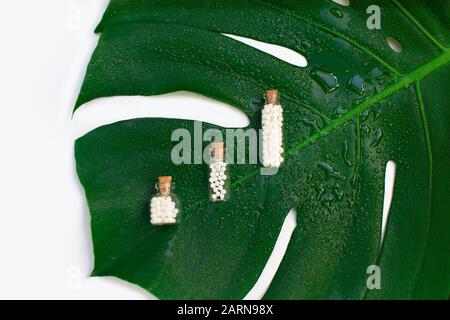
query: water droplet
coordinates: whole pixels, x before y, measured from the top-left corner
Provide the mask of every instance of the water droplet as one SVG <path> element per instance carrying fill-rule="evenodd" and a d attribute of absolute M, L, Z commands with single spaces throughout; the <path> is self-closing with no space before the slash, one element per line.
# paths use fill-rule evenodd
<path fill-rule="evenodd" d="M 384 75 L 383 71 L 380 69 L 376 67 L 370 71 L 370 76 L 374 78 L 375 79 L 379 79 L 383 77 Z"/>
<path fill-rule="evenodd" d="M 358 174 L 354 173 L 351 178 L 350 180 L 350 184 L 352 188 L 356 188 L 356 187 L 358 183 Z"/>
<path fill-rule="evenodd" d="M 337 80 L 337 77 L 332 73 L 321 70 L 317 68 L 313 68 L 311 72 L 311 75 L 313 79 L 317 82 L 326 93 L 331 92 L 335 90 L 339 87 L 339 84 Z"/>
<path fill-rule="evenodd" d="M 325 190 L 323 185 L 319 185 L 315 187 L 315 188 L 317 195 L 318 198 L 321 198 L 322 194 L 326 191 Z"/>
<path fill-rule="evenodd" d="M 311 129 L 312 132 L 316 132 L 320 131 L 320 126 L 317 120 L 315 119 L 310 120 L 308 119 L 302 119 L 301 122 Z"/>
<path fill-rule="evenodd" d="M 342 18 L 343 17 L 343 13 L 342 10 L 341 10 L 338 8 L 332 8 L 330 11 L 332 15 L 338 18 Z"/>
<path fill-rule="evenodd" d="M 370 144 L 371 147 L 375 147 L 378 146 L 382 139 L 383 135 L 383 131 L 379 128 L 378 127 L 375 131 Z"/>
<path fill-rule="evenodd" d="M 370 109 L 368 109 L 364 111 L 361 114 L 361 119 L 363 122 L 367 120 L 370 114 Z"/>
<path fill-rule="evenodd" d="M 340 180 L 345 180 L 345 177 L 338 171 L 328 164 L 323 162 L 319 162 L 318 167 L 324 171 L 328 176 L 339 179 Z"/>
<path fill-rule="evenodd" d="M 347 202 L 347 207 L 351 208 L 350 209 L 354 208 L 355 204 L 355 201 L 352 199 L 348 199 Z"/>
<path fill-rule="evenodd" d="M 352 163 L 350 159 L 349 158 L 349 150 L 348 141 L 344 141 L 342 151 L 342 155 L 345 163 L 348 167 L 352 167 Z"/>
<path fill-rule="evenodd" d="M 360 128 L 362 136 L 368 136 L 370 134 L 371 130 L 371 129 L 367 124 L 364 124 L 361 126 L 361 130 Z"/>
<path fill-rule="evenodd" d="M 375 107 L 373 112 L 374 114 L 373 120 L 375 121 L 380 117 L 381 113 L 381 108 L 380 110 L 379 105 L 376 106 L 378 107 Z"/>
<path fill-rule="evenodd" d="M 344 191 L 339 188 L 341 188 L 339 184 L 335 184 L 333 189 L 336 196 L 337 196 L 338 200 L 342 200 L 344 193 Z"/>
<path fill-rule="evenodd" d="M 370 97 L 371 92 L 367 92 L 367 94 L 363 95 L 364 96 L 358 99 L 355 99 L 352 103 L 353 106 L 356 106 L 361 104 L 368 100 Z"/>
<path fill-rule="evenodd" d="M 333 118 L 337 118 L 340 117 L 347 112 L 347 109 L 344 108 L 340 106 L 338 106 L 334 111 L 332 115 Z"/>
<path fill-rule="evenodd" d="M 354 75 L 350 80 L 348 84 L 351 89 L 359 94 L 363 94 L 365 90 L 365 80 L 359 75 Z"/>
<path fill-rule="evenodd" d="M 334 197 L 333 196 L 331 193 L 326 193 L 322 195 L 320 199 L 320 201 L 324 202 L 328 202 L 332 201 Z"/>

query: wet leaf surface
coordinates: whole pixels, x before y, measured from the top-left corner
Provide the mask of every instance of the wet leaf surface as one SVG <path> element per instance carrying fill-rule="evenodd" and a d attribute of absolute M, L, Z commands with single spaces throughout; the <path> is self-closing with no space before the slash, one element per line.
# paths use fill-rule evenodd
<path fill-rule="evenodd" d="M 188 90 L 228 103 L 243 111 L 250 119 L 249 128 L 259 129 L 265 89 L 278 88 L 282 93 L 285 122 L 286 163 L 277 176 L 260 176 L 258 165 L 231 165 L 232 193 L 227 203 L 209 203 L 207 165 L 174 165 L 169 157 L 176 142 L 170 141 L 173 130 L 184 127 L 194 134 L 194 121 L 162 119 L 134 119 L 99 128 L 76 141 L 77 170 L 89 201 L 95 257 L 95 276 L 115 276 L 138 285 L 162 299 L 241 299 L 252 288 L 269 258 L 285 217 L 292 207 L 298 211 L 298 224 L 281 265 L 266 295 L 267 299 L 330 299 L 447 298 L 450 279 L 449 235 L 450 147 L 450 111 L 448 100 L 450 52 L 448 46 L 449 26 L 442 21 L 444 1 L 417 1 L 417 8 L 404 1 L 379 1 L 383 13 L 381 30 L 369 30 L 366 26 L 368 1 L 352 1 L 350 6 L 342 7 L 330 1 L 171 1 L 118 0 L 111 2 L 97 30 L 102 35 L 91 60 L 76 108 L 96 98 L 123 95 L 154 95 L 183 90 Z M 156 227 L 150 225 L 148 207 L 156 177 L 171 174 L 176 182 L 176 192 L 182 204 L 182 221 L 178 226 Z M 306 68 L 296 67 L 220 34 L 234 34 L 287 47 L 304 55 L 309 62 Z M 380 246 L 385 166 L 390 159 L 397 164 L 395 190 L 384 244 Z M 367 266 L 380 264 L 382 275 L 382 290 L 367 291 Z M 395 53 L 386 42 L 391 36 L 402 44 L 402 53 Z M 225 129 L 204 123 L 204 128 Z"/>

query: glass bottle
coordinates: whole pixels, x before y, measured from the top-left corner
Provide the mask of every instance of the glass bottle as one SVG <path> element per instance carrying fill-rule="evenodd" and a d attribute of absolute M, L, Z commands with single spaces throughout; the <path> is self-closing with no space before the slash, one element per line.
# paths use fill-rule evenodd
<path fill-rule="evenodd" d="M 266 93 L 266 104 L 262 112 L 262 158 L 263 166 L 267 168 L 279 168 L 284 161 L 283 154 L 284 150 L 283 149 L 283 109 L 279 103 L 279 92 L 276 90 L 268 90 Z"/>
<path fill-rule="evenodd" d="M 156 184 L 157 194 L 151 199 L 150 208 L 150 212 L 151 214 L 150 221 L 152 225 L 173 225 L 179 222 L 180 215 L 179 204 L 178 200 L 175 194 L 172 193 L 173 185 L 171 176 L 159 176 L 157 186 Z"/>
<path fill-rule="evenodd" d="M 224 142 L 212 142 L 211 159 L 209 181 L 210 195 L 212 201 L 226 201 L 229 195 L 229 177 L 227 168 L 227 164 L 224 157 L 225 153 Z"/>

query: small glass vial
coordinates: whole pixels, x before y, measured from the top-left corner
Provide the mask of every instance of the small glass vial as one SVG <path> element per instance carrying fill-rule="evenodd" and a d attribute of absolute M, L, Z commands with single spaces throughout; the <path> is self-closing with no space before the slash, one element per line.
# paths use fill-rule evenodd
<path fill-rule="evenodd" d="M 279 168 L 284 161 L 283 154 L 283 110 L 279 102 L 279 92 L 276 90 L 268 90 L 266 93 L 266 98 L 267 102 L 262 111 L 262 158 L 263 166 L 267 168 Z"/>
<path fill-rule="evenodd" d="M 229 195 L 228 190 L 228 180 L 227 164 L 224 158 L 225 151 L 224 150 L 224 142 L 212 142 L 211 158 L 209 182 L 210 187 L 211 201 L 225 201 Z"/>
<path fill-rule="evenodd" d="M 172 177 L 168 176 L 162 176 L 158 178 L 157 188 L 158 192 L 151 200 L 150 208 L 151 216 L 150 221 L 152 225 L 172 225 L 178 223 L 179 219 L 179 207 L 178 202 L 176 196 L 172 192 Z"/>

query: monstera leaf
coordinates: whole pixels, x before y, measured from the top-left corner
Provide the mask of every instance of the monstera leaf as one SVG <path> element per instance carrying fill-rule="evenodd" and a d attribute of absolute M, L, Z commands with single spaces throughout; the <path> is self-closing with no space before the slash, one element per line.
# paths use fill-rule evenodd
<path fill-rule="evenodd" d="M 293 234 L 285 256 L 266 295 L 266 299 L 343 299 L 448 298 L 449 274 L 450 109 L 448 103 L 450 67 L 449 1 L 351 1 L 350 6 L 341 6 L 332 1 L 194 0 L 117 0 L 111 2 L 97 30 L 101 36 L 89 66 L 76 108 L 96 98 L 123 95 L 156 95 L 181 90 L 188 90 L 222 101 L 242 110 L 250 119 L 249 128 L 259 129 L 264 90 L 272 88 L 280 89 L 285 115 L 286 162 L 276 176 L 260 176 L 259 165 L 231 165 L 231 198 L 225 203 L 209 202 L 207 164 L 172 164 L 170 151 L 179 141 L 171 141 L 172 131 L 182 127 L 194 134 L 194 121 L 159 119 L 135 119 L 99 128 L 76 141 L 77 170 L 89 202 L 95 258 L 94 276 L 114 276 L 138 285 L 162 299 L 241 299 L 251 289 L 261 273 L 272 251 L 285 217 L 291 208 L 296 208 L 298 226 Z M 158 227 L 150 225 L 148 207 L 156 177 L 171 174 L 176 182 L 176 192 L 182 205 L 183 220 L 178 226 Z M 297 67 L 228 37 L 223 34 L 238 35 L 289 48 L 302 54 L 309 60 L 306 68 Z M 384 243 L 381 238 L 385 166 L 390 159 L 397 164 L 395 188 Z M 378 264 L 381 271 L 381 290 L 366 289 L 367 267 Z M 380 29 L 368 29 L 367 7 L 377 4 L 381 10 Z M 203 129 L 225 129 L 203 123 Z"/>

